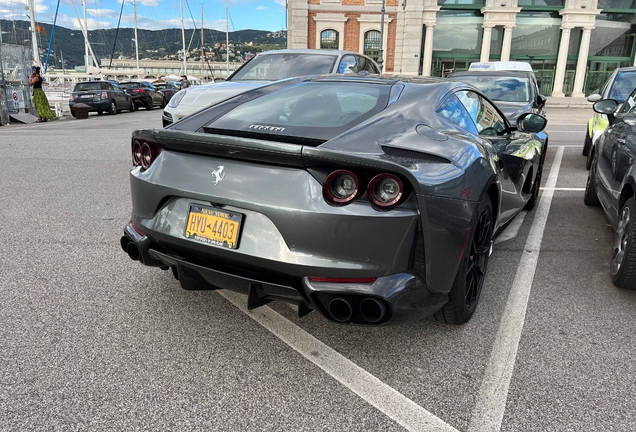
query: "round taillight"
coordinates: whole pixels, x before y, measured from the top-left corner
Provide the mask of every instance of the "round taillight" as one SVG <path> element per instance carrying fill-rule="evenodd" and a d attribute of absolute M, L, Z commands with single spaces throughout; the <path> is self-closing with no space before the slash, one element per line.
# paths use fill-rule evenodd
<path fill-rule="evenodd" d="M 382 207 L 388 207 L 397 203 L 403 195 L 404 189 L 402 181 L 394 175 L 390 174 L 381 174 L 374 177 L 369 184 L 368 191 L 367 191 L 369 199 L 376 205 Z"/>
<path fill-rule="evenodd" d="M 137 166 L 141 165 L 141 143 L 137 140 L 135 140 L 132 145 L 132 154 L 133 166 Z"/>
<path fill-rule="evenodd" d="M 144 169 L 148 169 L 152 163 L 153 161 L 153 153 L 152 149 L 148 143 L 146 142 L 145 141 L 141 147 L 141 165 Z"/>
<path fill-rule="evenodd" d="M 331 173 L 327 178 L 324 185 L 324 190 L 329 200 L 339 204 L 347 203 L 354 199 L 358 195 L 359 189 L 359 181 L 356 175 L 349 171 L 345 170 L 338 170 Z"/>

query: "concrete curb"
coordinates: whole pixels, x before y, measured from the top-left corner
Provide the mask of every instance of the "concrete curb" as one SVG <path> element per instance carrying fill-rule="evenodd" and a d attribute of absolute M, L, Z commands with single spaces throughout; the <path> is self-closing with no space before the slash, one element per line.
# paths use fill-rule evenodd
<path fill-rule="evenodd" d="M 576 108 L 591 109 L 593 104 L 587 101 L 586 97 L 547 97 L 546 108 Z"/>

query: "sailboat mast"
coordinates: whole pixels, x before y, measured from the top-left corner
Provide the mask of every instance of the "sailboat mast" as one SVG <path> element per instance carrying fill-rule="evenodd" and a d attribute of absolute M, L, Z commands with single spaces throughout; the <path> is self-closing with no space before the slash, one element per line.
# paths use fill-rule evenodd
<path fill-rule="evenodd" d="M 87 0 L 83 0 L 83 8 L 84 28 L 86 29 L 85 40 L 85 55 L 84 59 L 85 59 L 86 72 L 88 73 L 89 59 L 89 48 L 87 20 Z"/>
<path fill-rule="evenodd" d="M 41 66 L 41 64 L 38 47 L 37 41 L 37 37 L 35 25 L 35 11 L 34 0 L 28 0 L 29 15 L 31 27 L 32 46 L 33 52 L 33 56 L 34 62 L 36 66 Z"/>
<path fill-rule="evenodd" d="M 226 63 L 227 61 L 226 69 L 227 67 L 226 76 L 226 80 L 228 76 L 229 78 L 229 73 L 230 69 L 229 64 L 229 16 L 228 7 L 226 7 Z"/>
<path fill-rule="evenodd" d="M 181 25 L 182 39 L 182 54 L 184 75 L 187 75 L 186 51 L 185 40 L 184 20 L 183 15 L 183 0 L 180 0 Z"/>
<path fill-rule="evenodd" d="M 204 6 L 203 4 L 201 5 L 202 9 L 202 16 L 201 37 L 201 79 L 203 82 L 204 78 L 204 59 L 205 55 L 204 46 Z"/>
<path fill-rule="evenodd" d="M 137 22 L 137 4 L 136 0 L 133 0 L 134 23 L 134 36 L 135 40 L 136 62 L 136 68 L 140 70 L 139 57 L 138 41 Z"/>

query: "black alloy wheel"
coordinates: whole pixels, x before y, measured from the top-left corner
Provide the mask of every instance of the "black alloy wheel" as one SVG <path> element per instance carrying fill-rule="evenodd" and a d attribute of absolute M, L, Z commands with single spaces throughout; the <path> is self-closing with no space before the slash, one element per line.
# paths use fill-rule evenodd
<path fill-rule="evenodd" d="M 146 101 L 145 105 L 147 110 L 152 110 L 154 108 L 153 103 L 152 97 L 149 96 L 147 100 Z"/>
<path fill-rule="evenodd" d="M 633 197 L 630 197 L 623 206 L 619 215 L 619 220 L 613 242 L 611 257 L 611 266 L 610 271 L 613 283 L 619 287 L 629 289 L 636 289 L 636 251 L 633 246 L 636 240 L 636 210 Z"/>
<path fill-rule="evenodd" d="M 134 112 L 135 110 L 135 105 L 134 100 L 131 99 L 130 102 L 129 108 L 129 112 Z"/>
<path fill-rule="evenodd" d="M 97 111 L 97 115 L 103 115 L 103 111 L 102 109 L 98 109 Z"/>
<path fill-rule="evenodd" d="M 162 99 L 162 104 L 161 102 L 160 108 L 164 109 L 167 104 L 167 101 L 165 95 Z"/>
<path fill-rule="evenodd" d="M 494 221 L 491 198 L 486 194 L 479 206 L 477 219 L 469 235 L 470 239 L 465 251 L 452 288 L 449 294 L 449 301 L 442 309 L 434 315 L 436 320 L 452 324 L 463 324 L 470 320 L 477 306 L 484 283 L 488 262 L 492 248 L 492 240 Z"/>
<path fill-rule="evenodd" d="M 117 107 L 115 102 L 114 100 L 110 102 L 109 113 L 111 115 L 116 115 L 117 113 Z"/>

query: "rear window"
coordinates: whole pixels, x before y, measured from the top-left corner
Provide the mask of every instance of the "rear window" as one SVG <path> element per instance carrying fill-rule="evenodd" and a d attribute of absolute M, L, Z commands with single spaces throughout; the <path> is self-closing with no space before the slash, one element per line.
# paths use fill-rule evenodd
<path fill-rule="evenodd" d="M 334 55 L 314 54 L 288 53 L 286 54 L 275 54 L 261 55 L 256 57 L 235 73 L 229 80 L 233 81 L 238 80 L 249 80 L 272 81 L 300 76 L 331 73 L 338 57 Z"/>
<path fill-rule="evenodd" d="M 461 81 L 471 84 L 480 90 L 490 99 L 494 101 L 513 102 L 529 102 L 531 98 L 530 81 L 528 78 L 519 77 L 491 76 L 468 76 L 463 75 L 459 76 L 451 77 L 454 81 Z"/>
<path fill-rule="evenodd" d="M 369 118 L 386 107 L 390 91 L 391 85 L 377 83 L 323 82 L 304 82 L 277 90 L 242 104 L 205 126 L 207 132 L 222 133 L 220 129 L 245 132 L 241 135 L 258 135 L 262 134 L 324 140 L 332 138 Z"/>
<path fill-rule="evenodd" d="M 141 84 L 137 83 L 121 83 L 120 86 L 121 88 L 126 89 L 132 89 L 139 88 Z"/>
<path fill-rule="evenodd" d="M 102 88 L 101 83 L 99 82 L 86 82 L 82 83 L 78 83 L 73 90 L 77 92 L 80 91 L 101 90 Z"/>

